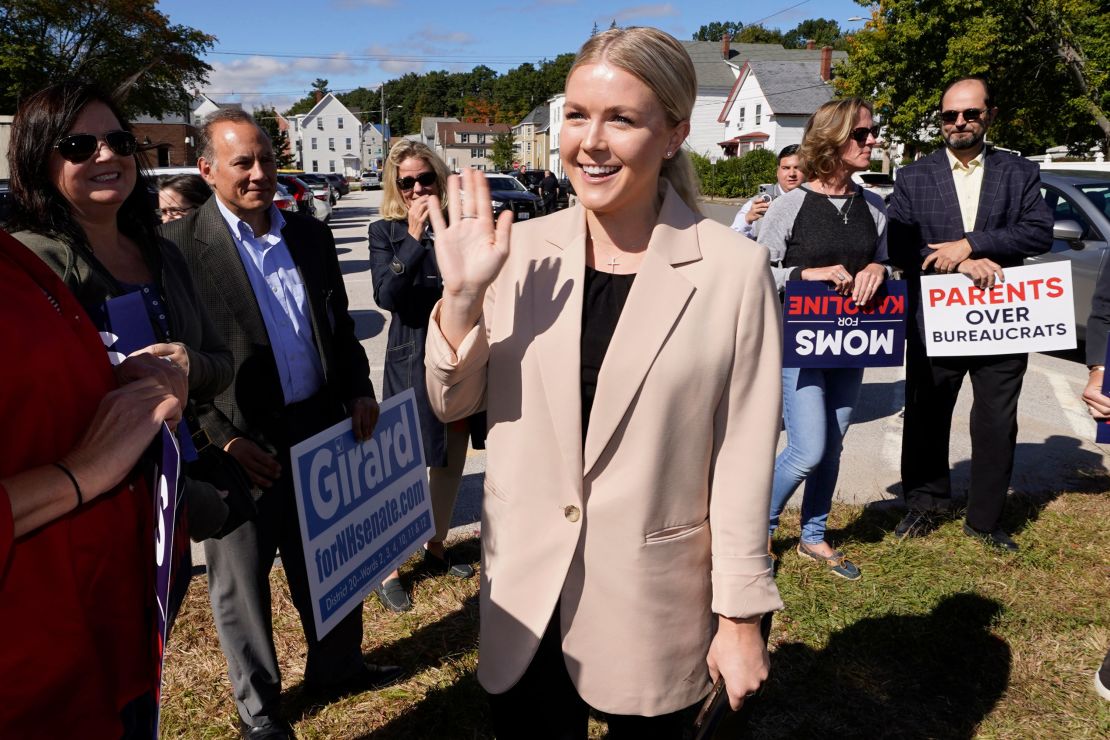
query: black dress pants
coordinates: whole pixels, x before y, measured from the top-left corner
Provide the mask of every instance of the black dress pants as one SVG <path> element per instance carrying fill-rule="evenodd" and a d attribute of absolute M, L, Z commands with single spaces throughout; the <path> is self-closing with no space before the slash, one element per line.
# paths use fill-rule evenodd
<path fill-rule="evenodd" d="M 906 398 L 901 464 L 902 485 L 906 504 L 910 509 L 928 511 L 948 509 L 951 497 L 949 443 L 953 410 L 965 375 L 970 375 L 973 391 L 970 425 L 972 453 L 966 520 L 975 530 L 988 532 L 998 528 L 1012 474 L 1017 433 L 1017 410 L 1023 379 L 1028 363 L 1028 354 L 948 357 L 928 357 L 918 331 L 911 325 L 908 332 Z"/>
<path fill-rule="evenodd" d="M 557 607 L 532 661 L 520 680 L 504 694 L 489 694 L 495 737 L 499 740 L 586 740 L 588 732 L 589 706 L 579 695 L 567 670 L 562 651 L 559 624 L 559 611 Z M 668 714 L 655 717 L 623 715 L 605 715 L 611 740 L 681 740 L 684 730 L 692 725 L 701 702 L 690 707 Z"/>

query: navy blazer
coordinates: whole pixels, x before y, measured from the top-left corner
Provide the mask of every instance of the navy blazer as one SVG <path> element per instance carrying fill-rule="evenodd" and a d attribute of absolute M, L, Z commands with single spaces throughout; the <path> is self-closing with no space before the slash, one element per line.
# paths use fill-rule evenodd
<path fill-rule="evenodd" d="M 972 247 L 971 259 L 989 258 L 1003 267 L 1022 266 L 1024 258 L 1048 252 L 1052 244 L 1053 215 L 1040 195 L 1039 165 L 1014 155 L 988 148 L 984 157 L 983 179 L 974 231 L 965 232 L 949 160 L 943 148 L 898 171 L 894 192 L 888 205 L 888 247 L 892 262 L 905 272 L 910 286 L 911 303 L 915 304 L 922 261 L 933 251 L 927 245 L 967 238 Z"/>
<path fill-rule="evenodd" d="M 368 231 L 374 296 L 377 306 L 391 312 L 384 371 L 383 400 L 412 387 L 415 392 L 426 462 L 429 467 L 447 467 L 446 426 L 435 415 L 429 403 L 425 378 L 425 344 L 431 311 L 442 295 L 442 281 L 435 255 L 433 238 L 426 234 L 420 241 L 408 234 L 408 221 L 381 219 L 371 224 Z M 486 418 L 483 412 L 467 418 L 472 447 L 484 450 Z"/>

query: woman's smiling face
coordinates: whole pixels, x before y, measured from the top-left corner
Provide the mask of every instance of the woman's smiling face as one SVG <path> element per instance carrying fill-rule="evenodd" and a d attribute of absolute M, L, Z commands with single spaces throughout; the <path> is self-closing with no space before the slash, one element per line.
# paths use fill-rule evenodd
<path fill-rule="evenodd" d="M 564 167 L 579 199 L 587 209 L 596 213 L 607 213 L 625 208 L 643 206 L 656 198 L 660 170 L 667 154 L 677 151 L 689 129 L 687 121 L 674 126 L 669 122 L 665 109 L 651 89 L 635 76 L 603 60 L 576 68 L 568 79 L 560 143 Z"/>

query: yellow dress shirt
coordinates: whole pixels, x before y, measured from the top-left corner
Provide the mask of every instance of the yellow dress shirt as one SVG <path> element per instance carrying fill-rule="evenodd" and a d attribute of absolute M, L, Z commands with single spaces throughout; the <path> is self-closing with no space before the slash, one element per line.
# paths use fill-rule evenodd
<path fill-rule="evenodd" d="M 946 149 L 946 153 L 950 163 L 965 233 L 973 231 L 977 214 L 983 177 L 983 160 L 984 150 L 965 165 L 954 156 L 951 151 Z"/>

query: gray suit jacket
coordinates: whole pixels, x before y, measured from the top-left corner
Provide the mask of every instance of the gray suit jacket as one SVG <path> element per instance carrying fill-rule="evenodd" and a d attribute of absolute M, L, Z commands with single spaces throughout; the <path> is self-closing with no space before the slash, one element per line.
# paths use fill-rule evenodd
<path fill-rule="evenodd" d="M 268 334 L 255 296 L 232 236 L 213 198 L 189 216 L 162 226 L 163 236 L 176 243 L 187 260 L 199 298 L 232 351 L 235 374 L 234 382 L 211 403 L 200 407 L 200 419 L 213 441 L 222 446 L 235 437 L 244 436 L 270 447 L 279 447 L 271 431 L 281 426 L 284 416 L 284 397 Z M 367 359 L 355 333 L 333 238 L 329 229 L 315 220 L 295 214 L 284 214 L 287 224 L 281 233 L 305 284 L 314 339 L 324 372 L 325 390 L 334 400 L 345 403 L 359 396 L 373 396 Z"/>

